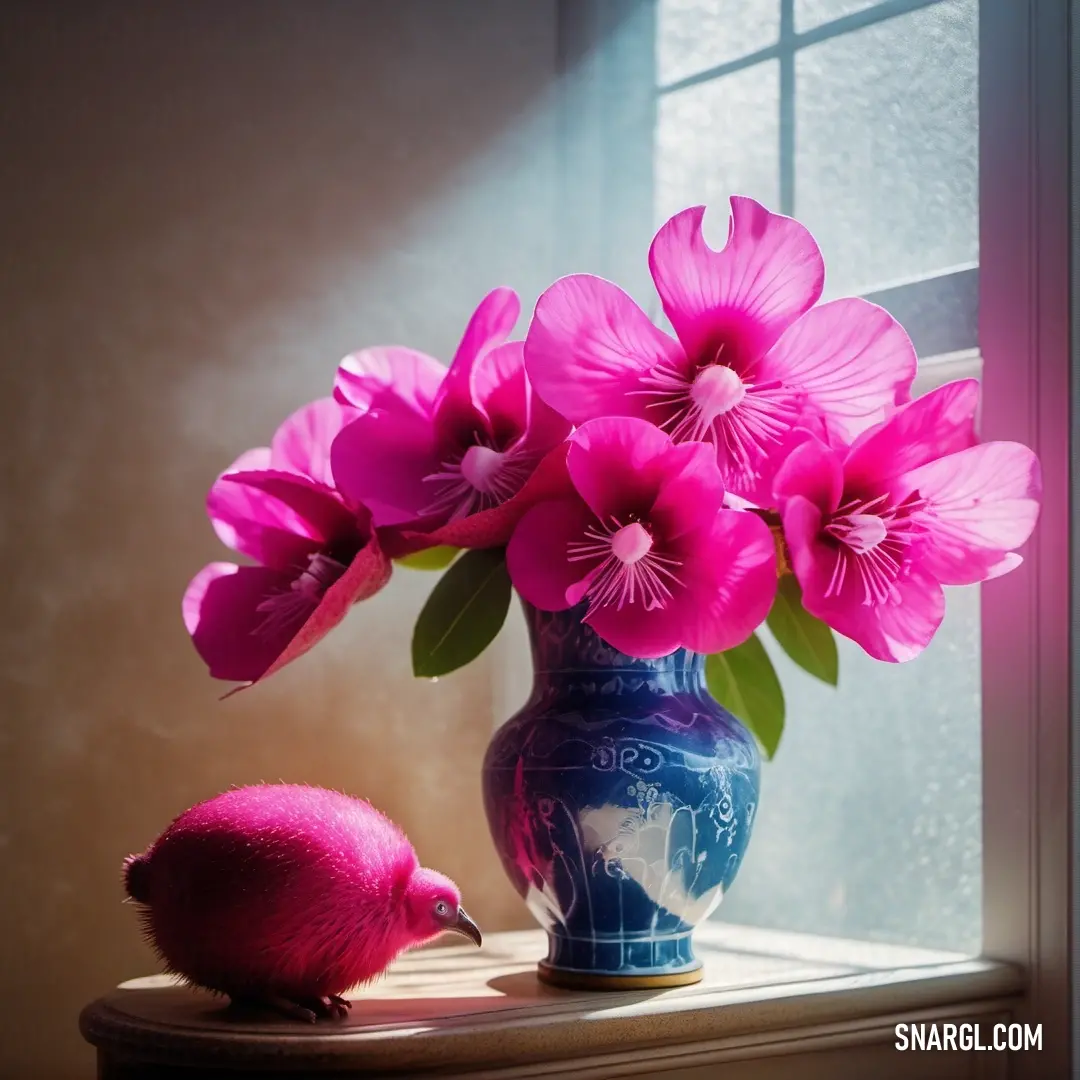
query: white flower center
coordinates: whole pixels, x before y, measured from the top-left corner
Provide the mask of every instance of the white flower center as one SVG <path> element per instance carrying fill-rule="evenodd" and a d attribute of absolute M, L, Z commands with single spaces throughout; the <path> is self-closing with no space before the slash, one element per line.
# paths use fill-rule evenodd
<path fill-rule="evenodd" d="M 827 528 L 828 532 L 857 554 L 862 554 L 872 551 L 885 540 L 888 534 L 888 527 L 879 515 L 853 513 L 831 523 Z"/>
<path fill-rule="evenodd" d="M 655 551 L 653 538 L 642 524 L 634 522 L 624 525 L 613 519 L 609 527 L 598 522 L 586 528 L 582 541 L 571 541 L 568 545 L 568 558 L 570 562 L 592 563 L 586 595 L 590 613 L 601 607 L 614 606 L 619 611 L 627 604 L 640 603 L 646 611 L 663 608 L 672 597 L 672 588 L 682 586 L 677 572 L 681 565 L 681 559 Z"/>
<path fill-rule="evenodd" d="M 473 445 L 466 451 L 460 465 L 461 474 L 475 490 L 486 494 L 491 493 L 496 485 L 498 477 L 502 467 L 504 455 L 496 450 L 480 445 Z"/>
<path fill-rule="evenodd" d="M 649 553 L 653 545 L 653 540 L 644 527 L 639 523 L 634 522 L 621 528 L 611 537 L 611 552 L 617 559 L 625 565 L 635 564 Z"/>
<path fill-rule="evenodd" d="M 707 441 L 715 444 L 726 485 L 740 492 L 756 483 L 762 460 L 798 419 L 797 395 L 777 379 L 760 383 L 745 382 L 735 369 L 718 361 L 722 350 L 717 350 L 715 357 L 703 368 L 667 360 L 661 361 L 643 377 L 641 387 L 627 391 L 630 396 L 640 395 L 651 398 L 646 408 L 657 410 L 654 422 L 675 441 Z"/>
<path fill-rule="evenodd" d="M 425 477 L 424 481 L 435 486 L 436 495 L 421 514 L 447 515 L 451 521 L 494 507 L 512 498 L 525 483 L 536 463 L 536 453 L 513 446 L 503 452 L 478 442 L 442 461 L 437 471 Z"/>
<path fill-rule="evenodd" d="M 742 380 L 732 368 L 719 364 L 711 364 L 703 369 L 696 377 L 690 390 L 691 399 L 698 409 L 703 422 L 710 425 L 716 418 L 724 415 L 741 403 L 746 394 L 746 388 Z"/>
<path fill-rule="evenodd" d="M 917 492 L 913 492 L 899 504 L 892 504 L 888 493 L 869 499 L 854 499 L 841 506 L 824 528 L 824 533 L 838 542 L 833 570 L 825 596 L 839 596 L 850 574 L 861 585 L 863 606 L 899 601 L 900 595 L 895 583 L 907 570 L 909 562 L 908 548 L 923 530 L 918 517 L 926 505 Z"/>

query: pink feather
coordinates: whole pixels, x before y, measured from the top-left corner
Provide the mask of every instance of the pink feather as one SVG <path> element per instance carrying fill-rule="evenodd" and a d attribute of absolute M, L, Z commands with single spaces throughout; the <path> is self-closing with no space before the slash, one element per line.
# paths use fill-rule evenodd
<path fill-rule="evenodd" d="M 267 1004 L 309 1021 L 320 1015 L 344 1015 L 342 992 L 379 976 L 400 953 L 452 929 L 480 943 L 480 933 L 461 908 L 459 891 L 450 878 L 420 867 L 414 849 L 399 827 L 365 801 L 321 788 L 293 785 L 261 785 L 234 789 L 187 810 L 143 853 L 124 860 L 124 881 L 129 895 L 143 906 L 142 921 L 147 936 L 169 970 L 191 983 L 245 1001 Z"/>

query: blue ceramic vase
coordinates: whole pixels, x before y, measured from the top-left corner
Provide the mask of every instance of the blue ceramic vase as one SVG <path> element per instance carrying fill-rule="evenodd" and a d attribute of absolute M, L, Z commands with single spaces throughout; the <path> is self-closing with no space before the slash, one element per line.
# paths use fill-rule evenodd
<path fill-rule="evenodd" d="M 735 877 L 749 841 L 759 791 L 760 759 L 754 740 L 741 723 L 709 695 L 704 683 L 704 657 L 682 650 L 657 660 L 635 660 L 611 648 L 580 620 L 584 609 L 549 614 L 525 605 L 535 673 L 533 691 L 526 705 L 495 734 L 484 759 L 483 778 L 485 805 L 492 836 L 508 876 L 548 935 L 550 951 L 538 970 L 542 980 L 558 985 L 600 989 L 627 989 L 687 984 L 701 979 L 701 965 L 692 948 L 692 930 L 716 908 Z"/>

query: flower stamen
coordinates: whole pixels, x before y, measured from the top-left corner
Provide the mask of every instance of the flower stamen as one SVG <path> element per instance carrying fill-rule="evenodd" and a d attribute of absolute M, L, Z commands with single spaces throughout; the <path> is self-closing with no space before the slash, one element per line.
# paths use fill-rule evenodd
<path fill-rule="evenodd" d="M 857 575 L 863 592 L 863 607 L 897 600 L 899 595 L 894 583 L 907 570 L 906 550 L 923 531 L 915 516 L 926 506 L 916 491 L 896 505 L 889 505 L 889 494 L 883 494 L 868 500 L 854 499 L 838 508 L 824 528 L 824 533 L 837 542 L 836 558 L 825 597 L 839 596 L 850 569 Z"/>
<path fill-rule="evenodd" d="M 346 572 L 348 567 L 321 552 L 308 556 L 308 565 L 286 588 L 269 596 L 257 605 L 256 611 L 265 617 L 251 632 L 260 637 L 273 637 L 304 622 L 319 604 L 326 593 Z"/>
<path fill-rule="evenodd" d="M 421 512 L 422 516 L 447 514 L 450 522 L 501 504 L 516 495 L 533 470 L 535 454 L 514 448 L 501 452 L 478 435 L 474 444 L 440 463 L 439 470 L 425 477 L 423 482 L 442 485 L 443 490 Z"/>
<path fill-rule="evenodd" d="M 621 611 L 627 604 L 642 603 L 646 611 L 664 608 L 673 597 L 672 588 L 682 584 L 675 571 L 682 565 L 679 559 L 655 551 L 653 537 L 641 523 L 633 522 L 624 525 L 614 518 L 610 527 L 599 523 L 586 529 L 586 540 L 568 543 L 569 562 L 598 561 L 598 565 L 590 572 L 586 596 L 589 602 L 589 614 L 602 607 L 614 606 Z"/>
<path fill-rule="evenodd" d="M 722 364 L 716 363 L 707 366 L 699 372 L 690 388 L 690 398 L 698 410 L 703 422 L 710 425 L 714 420 L 735 408 L 746 396 L 746 386 L 733 369 Z"/>
<path fill-rule="evenodd" d="M 645 407 L 663 410 L 667 415 L 654 422 L 676 441 L 706 441 L 715 444 L 727 458 L 725 471 L 732 486 L 751 487 L 758 475 L 758 466 L 773 445 L 780 441 L 798 418 L 797 397 L 779 381 L 754 384 L 745 380 L 731 367 L 719 362 L 723 347 L 717 350 L 715 361 L 690 374 L 667 361 L 657 364 L 643 379 L 644 387 L 628 393 L 656 398 Z"/>

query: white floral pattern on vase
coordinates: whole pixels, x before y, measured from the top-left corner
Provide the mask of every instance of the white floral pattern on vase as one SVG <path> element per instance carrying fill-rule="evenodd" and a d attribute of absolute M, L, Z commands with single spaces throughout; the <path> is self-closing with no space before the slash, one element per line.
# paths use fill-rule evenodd
<path fill-rule="evenodd" d="M 611 649 L 580 619 L 581 611 L 548 613 L 526 606 L 536 676 L 530 701 L 495 734 L 484 762 L 484 793 L 489 824 L 506 872 L 549 938 L 548 970 L 606 976 L 681 975 L 701 967 L 692 950 L 692 929 L 715 909 L 734 879 L 749 840 L 759 791 L 760 758 L 752 738 L 741 724 L 709 696 L 704 684 L 703 658 L 682 650 L 656 660 L 636 660 Z"/>

